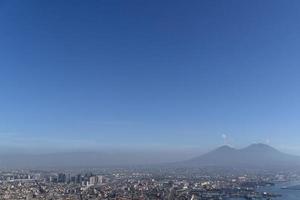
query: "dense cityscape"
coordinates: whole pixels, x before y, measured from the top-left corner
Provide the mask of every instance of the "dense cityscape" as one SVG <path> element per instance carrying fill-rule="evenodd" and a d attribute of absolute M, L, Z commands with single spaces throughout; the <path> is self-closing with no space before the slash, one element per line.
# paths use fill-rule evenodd
<path fill-rule="evenodd" d="M 25 170 L 1 171 L 0 178 L 0 199 L 15 200 L 89 200 L 131 200 L 173 200 L 177 199 L 188 200 L 223 200 L 244 199 L 248 200 L 261 199 L 276 199 L 281 194 L 269 193 L 258 188 L 270 187 L 280 182 L 299 180 L 300 176 L 297 172 L 286 171 L 279 173 L 263 171 L 239 170 L 219 168 L 200 168 L 196 169 L 176 168 L 141 168 L 109 168 L 82 170 L 70 170 L 72 171 L 58 170 L 41 171 L 39 170 Z"/>

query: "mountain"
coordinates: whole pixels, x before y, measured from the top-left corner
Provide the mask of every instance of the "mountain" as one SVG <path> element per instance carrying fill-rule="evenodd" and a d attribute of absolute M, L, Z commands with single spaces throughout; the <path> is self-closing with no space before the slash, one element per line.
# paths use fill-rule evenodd
<path fill-rule="evenodd" d="M 170 165 L 174 166 L 187 167 L 216 166 L 225 167 L 258 167 L 262 168 L 279 167 L 300 167 L 300 157 L 283 153 L 272 147 L 264 144 L 254 144 L 242 149 L 238 149 L 228 146 L 222 146 L 212 151 L 200 156 L 184 161 L 179 161 L 186 157 L 185 154 L 179 152 L 149 151 L 121 151 L 85 152 L 73 152 L 42 154 L 0 154 L 0 169 L 25 168 L 36 169 L 59 168 L 81 168 L 94 167 L 125 166 L 123 167 L 144 165 L 151 166 L 161 166 L 165 167 Z"/>
<path fill-rule="evenodd" d="M 203 155 L 186 161 L 182 163 L 183 165 L 196 167 L 197 166 L 216 166 L 239 167 L 261 167 L 259 168 L 291 167 L 300 166 L 300 157 L 283 153 L 276 149 L 268 145 L 259 143 L 257 144 L 253 144 L 245 148 L 241 149 L 236 149 L 229 146 L 223 146 L 216 149 Z"/>

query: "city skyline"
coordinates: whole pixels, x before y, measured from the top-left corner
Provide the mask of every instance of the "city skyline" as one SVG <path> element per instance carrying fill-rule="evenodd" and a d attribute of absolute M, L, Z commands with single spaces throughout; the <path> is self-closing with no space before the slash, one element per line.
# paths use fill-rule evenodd
<path fill-rule="evenodd" d="M 300 122 L 299 65 L 300 39 L 299 13 L 300 1 L 250 1 L 154 1 L 91 1 L 87 4 L 82 1 L 69 2 L 65 1 L 0 1 L 0 92 L 0 148 L 1 152 L 46 152 L 57 151 L 119 149 L 128 150 L 150 150 L 199 151 L 204 152 L 227 143 L 238 148 L 259 142 L 269 144 L 285 152 L 300 155 Z"/>

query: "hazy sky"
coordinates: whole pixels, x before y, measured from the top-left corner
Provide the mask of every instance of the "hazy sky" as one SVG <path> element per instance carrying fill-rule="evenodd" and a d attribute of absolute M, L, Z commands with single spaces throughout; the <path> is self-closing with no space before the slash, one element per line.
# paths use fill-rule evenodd
<path fill-rule="evenodd" d="M 136 0 L 44 1 L 0 0 L 0 145 L 2 149 L 47 149 L 156 148 L 190 148 L 209 149 L 226 143 L 239 147 L 255 142 L 265 142 L 290 152 L 300 154 L 300 8 L 300 1 L 296 0 L 243 0 L 170 1 L 156 0 L 146 1 Z"/>

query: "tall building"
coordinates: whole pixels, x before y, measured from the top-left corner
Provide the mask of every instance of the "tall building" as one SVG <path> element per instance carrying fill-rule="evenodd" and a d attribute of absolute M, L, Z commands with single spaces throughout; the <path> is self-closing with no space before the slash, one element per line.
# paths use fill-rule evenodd
<path fill-rule="evenodd" d="M 97 182 L 98 184 L 102 184 L 103 182 L 103 176 L 99 175 L 97 177 Z"/>
<path fill-rule="evenodd" d="M 97 179 L 99 178 L 96 176 L 91 176 L 89 179 L 89 185 L 96 185 L 98 181 Z"/>
<path fill-rule="evenodd" d="M 63 183 L 66 182 L 66 175 L 62 173 L 59 173 L 58 176 L 58 181 L 59 183 Z"/>
<path fill-rule="evenodd" d="M 78 174 L 76 178 L 76 183 L 77 183 L 81 184 L 82 182 L 82 178 L 81 174 Z"/>

